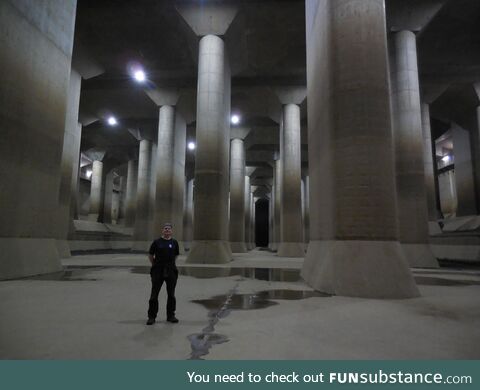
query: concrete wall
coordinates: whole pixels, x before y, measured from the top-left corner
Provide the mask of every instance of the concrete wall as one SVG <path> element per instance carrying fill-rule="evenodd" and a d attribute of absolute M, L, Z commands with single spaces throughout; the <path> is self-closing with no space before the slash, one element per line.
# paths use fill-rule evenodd
<path fill-rule="evenodd" d="M 26 0 L 1 0 L 0 5 L 0 39 L 1 45 L 0 72 L 0 126 L 3 140 L 0 144 L 0 201 L 2 216 L 0 223 L 0 279 L 5 279 L 56 271 L 61 268 L 58 252 L 54 240 L 58 235 L 56 224 L 52 222 L 52 215 L 56 214 L 60 181 L 60 171 L 73 41 L 76 0 L 67 0 L 60 2 L 56 0 L 30 1 Z"/>

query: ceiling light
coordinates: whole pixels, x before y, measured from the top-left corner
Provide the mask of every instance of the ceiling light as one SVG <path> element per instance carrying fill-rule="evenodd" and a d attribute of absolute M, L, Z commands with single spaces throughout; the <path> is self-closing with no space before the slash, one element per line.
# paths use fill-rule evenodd
<path fill-rule="evenodd" d="M 144 82 L 146 79 L 146 75 L 144 71 L 142 70 L 136 70 L 133 75 L 136 81 L 140 82 Z"/>
<path fill-rule="evenodd" d="M 114 116 L 110 116 L 107 121 L 110 126 L 114 126 L 118 123 L 115 117 Z"/>
<path fill-rule="evenodd" d="M 450 160 L 450 156 L 448 155 L 444 155 L 446 156 L 442 157 L 442 161 L 446 163 L 448 163 Z"/>
<path fill-rule="evenodd" d="M 92 174 L 92 170 L 87 170 L 86 172 L 86 176 L 87 178 L 91 178 Z"/>
<path fill-rule="evenodd" d="M 231 118 L 231 123 L 235 125 L 239 123 L 240 121 L 240 117 L 237 115 L 232 115 Z"/>
<path fill-rule="evenodd" d="M 194 142 L 189 142 L 188 145 L 188 149 L 190 150 L 194 150 L 196 146 Z"/>

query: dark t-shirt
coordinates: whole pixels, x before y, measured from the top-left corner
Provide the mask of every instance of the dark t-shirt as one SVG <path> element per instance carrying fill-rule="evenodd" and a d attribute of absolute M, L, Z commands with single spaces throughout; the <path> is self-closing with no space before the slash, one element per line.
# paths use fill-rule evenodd
<path fill-rule="evenodd" d="M 163 238 L 159 238 L 152 243 L 149 251 L 150 255 L 154 255 L 153 267 L 156 267 L 166 265 L 168 266 L 175 265 L 175 260 L 179 253 L 179 247 L 178 242 L 174 239 L 167 240 Z"/>

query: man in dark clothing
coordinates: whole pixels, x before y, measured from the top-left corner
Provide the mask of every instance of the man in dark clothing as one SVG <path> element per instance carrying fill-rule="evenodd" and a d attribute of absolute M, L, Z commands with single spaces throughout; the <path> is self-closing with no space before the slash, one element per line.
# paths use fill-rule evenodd
<path fill-rule="evenodd" d="M 178 277 L 178 271 L 175 264 L 176 257 L 179 255 L 179 246 L 177 241 L 172 238 L 172 224 L 166 223 L 163 228 L 162 235 L 159 239 L 155 240 L 151 245 L 149 252 L 149 259 L 152 265 L 150 272 L 152 284 L 151 294 L 149 302 L 147 326 L 154 324 L 158 311 L 158 296 L 164 280 L 166 284 L 168 297 L 166 310 L 167 314 L 167 322 L 176 323 L 179 321 L 175 316 L 176 304 L 175 293 L 175 289 Z"/>

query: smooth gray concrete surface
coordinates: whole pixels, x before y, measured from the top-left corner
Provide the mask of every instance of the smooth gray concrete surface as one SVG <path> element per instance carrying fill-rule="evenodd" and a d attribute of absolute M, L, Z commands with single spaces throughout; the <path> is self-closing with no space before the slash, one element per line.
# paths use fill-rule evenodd
<path fill-rule="evenodd" d="M 244 139 L 235 138 L 231 140 L 230 155 L 230 194 L 229 233 L 231 249 L 233 253 L 242 253 L 247 252 L 247 248 L 245 242 L 245 157 Z"/>
<path fill-rule="evenodd" d="M 230 137 L 230 73 L 223 40 L 215 35 L 207 35 L 200 40 L 199 54 L 197 98 L 197 116 L 195 161 L 194 214 L 194 240 L 188 255 L 188 263 L 225 263 L 231 261 L 231 252 L 228 236 L 229 143 Z"/>
<path fill-rule="evenodd" d="M 78 170 L 80 148 L 81 126 L 79 133 L 78 118 L 81 83 L 81 76 L 73 69 L 71 69 L 69 86 L 67 100 L 67 108 L 65 118 L 65 127 L 61 165 L 61 175 L 58 199 L 58 209 L 57 207 L 58 219 L 57 225 L 58 233 L 58 239 L 64 241 L 73 230 L 72 200 L 71 198 L 75 193 L 77 187 L 72 185 L 77 183 L 78 175 L 74 175 Z M 58 246 L 60 258 L 71 256 L 67 246 L 63 246 L 63 250 L 59 250 L 62 246 Z"/>
<path fill-rule="evenodd" d="M 281 139 L 281 144 L 280 155 L 282 167 L 280 217 L 281 227 L 277 255 L 283 257 L 304 257 L 305 253 L 304 248 L 302 216 L 301 181 L 301 151 L 300 128 L 300 107 L 296 104 L 285 104 L 283 107 L 283 124 L 280 135 Z"/>
<path fill-rule="evenodd" d="M 309 176 L 305 176 L 302 180 L 302 215 L 304 231 L 304 241 L 307 245 L 309 241 L 309 217 L 310 213 L 309 204 Z"/>
<path fill-rule="evenodd" d="M 424 155 L 424 165 L 425 185 L 427 198 L 428 220 L 431 221 L 435 221 L 441 217 L 441 214 L 437 206 L 436 195 L 435 176 L 433 156 L 434 156 L 433 152 L 431 131 L 430 110 L 429 105 L 422 102 L 421 109 L 423 140 Z"/>
<path fill-rule="evenodd" d="M 193 206 L 194 208 L 193 200 L 193 196 L 194 178 L 189 178 L 191 179 L 186 179 L 185 192 L 184 223 L 183 221 L 184 241 L 184 246 L 186 250 L 190 249 L 193 238 Z"/>
<path fill-rule="evenodd" d="M 155 238 L 161 235 L 164 224 L 168 222 L 173 224 L 174 234 L 183 252 L 183 218 L 185 174 L 186 123 L 173 106 L 165 105 L 160 108 L 159 118 L 157 151 L 156 164 L 156 187 L 153 232 Z"/>
<path fill-rule="evenodd" d="M 395 149 L 397 201 L 399 228 L 399 240 L 405 248 L 405 254 L 410 265 L 414 267 L 438 267 L 438 263 L 428 247 L 428 221 L 427 198 L 424 169 L 424 146 L 418 72 L 416 36 L 412 31 L 401 31 L 394 34 L 392 41 L 393 61 L 390 61 L 393 116 L 394 141 Z"/>
<path fill-rule="evenodd" d="M 79 174 L 80 166 L 80 149 L 81 143 L 82 127 L 81 123 L 77 123 L 77 129 L 75 133 L 75 145 L 73 149 L 74 151 L 72 169 L 71 194 L 70 217 L 72 221 L 79 218 L 80 209 L 79 202 L 79 182 L 80 178 Z M 73 230 L 69 230 L 69 236 L 75 232 Z M 72 227 L 72 225 L 69 226 Z"/>
<path fill-rule="evenodd" d="M 75 256 L 63 261 L 67 274 L 33 280 L 26 279 L 0 282 L 2 320 L 0 324 L 0 359 L 190 359 L 192 350 L 188 336 L 201 333 L 209 323 L 209 310 L 193 301 L 232 294 L 232 303 L 244 296 L 244 308 L 231 310 L 215 324 L 213 334 L 226 336 L 226 342 L 212 346 L 203 359 L 454 359 L 480 359 L 480 318 L 477 307 L 480 278 L 478 270 L 413 270 L 423 297 L 407 300 L 376 300 L 336 296 L 328 297 L 306 297 L 313 290 L 301 280 L 287 281 L 283 277 L 298 271 L 302 265 L 301 259 L 280 258 L 264 252 L 255 251 L 250 254 L 235 255 L 232 264 L 217 266 L 218 274 L 236 269 L 261 267 L 269 269 L 269 276 L 279 275 L 278 280 L 258 280 L 249 272 L 239 275 L 204 278 L 180 275 L 176 291 L 178 324 L 167 324 L 164 317 L 166 293 L 163 288 L 160 294 L 160 308 L 157 324 L 145 326 L 150 284 L 147 256 L 121 254 L 111 255 Z M 248 305 L 248 298 L 265 291 L 282 290 L 284 297 L 300 292 L 303 299 L 267 299 L 272 305 L 265 307 Z M 186 264 L 183 256 L 178 261 L 180 268 Z M 197 265 L 195 270 L 198 274 L 204 266 Z M 220 299 L 218 309 L 225 302 Z"/>
<path fill-rule="evenodd" d="M 76 2 L 72 0 L 66 1 L 60 11 L 56 1 L 50 0 L 41 3 L 22 0 L 18 1 L 7 0 L 0 3 L 0 40 L 3 44 L 0 65 L 0 125 L 3 140 L 0 144 L 0 174 L 2 185 L 0 193 L 0 204 L 2 208 L 2 221 L 0 225 L 0 279 L 58 270 L 60 265 L 55 239 L 59 237 L 56 223 L 49 223 L 56 217 L 59 204 L 59 191 L 61 176 L 61 164 L 70 75 Z M 48 14 L 56 16 L 50 23 L 42 23 Z"/>
<path fill-rule="evenodd" d="M 315 289 L 340 295 L 383 298 L 409 298 L 418 296 L 419 292 L 398 242 L 398 233 L 388 72 L 384 1 L 380 0 L 330 0 L 320 1 L 306 0 L 307 48 L 308 132 L 310 190 L 310 241 L 301 276 Z M 334 67 L 336 62 L 349 64 L 349 67 Z"/>
<path fill-rule="evenodd" d="M 475 196 L 475 188 L 473 172 L 473 166 L 471 150 L 470 136 L 470 132 L 464 129 L 457 124 L 453 124 L 452 128 L 453 142 L 453 151 L 455 162 L 455 178 L 456 192 L 458 203 L 456 214 L 457 217 L 462 216 L 475 215 L 477 212 L 477 208 Z"/>
<path fill-rule="evenodd" d="M 106 174 L 105 179 L 104 203 L 103 220 L 104 223 L 111 224 L 113 219 L 113 214 L 114 192 L 113 194 L 114 188 L 114 171 L 112 170 Z"/>
<path fill-rule="evenodd" d="M 126 185 L 125 206 L 125 226 L 130 227 L 134 226 L 135 222 L 136 206 L 136 200 L 138 167 L 138 161 L 132 159 L 128 161 L 127 181 Z"/>
<path fill-rule="evenodd" d="M 251 202 L 250 197 L 251 191 L 250 180 L 250 176 L 245 175 L 244 184 L 245 184 L 244 193 L 244 216 L 245 214 L 244 225 L 245 225 L 244 230 L 245 243 L 248 250 L 254 249 L 251 241 L 251 217 L 252 219 L 251 212 Z"/>
<path fill-rule="evenodd" d="M 105 185 L 104 181 L 105 181 L 106 172 L 104 172 L 103 162 L 99 160 L 94 160 L 92 165 L 91 184 L 90 198 L 89 219 L 92 221 L 100 222 L 103 218 L 101 211 L 103 211 L 104 201 Z"/>
<path fill-rule="evenodd" d="M 149 241 L 153 238 L 150 229 L 150 205 L 152 165 L 152 151 L 153 145 L 151 141 L 146 139 L 140 140 L 137 182 L 136 214 L 133 237 L 134 243 L 133 249 L 145 250 L 147 245 L 149 245 Z"/>

